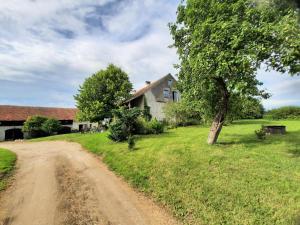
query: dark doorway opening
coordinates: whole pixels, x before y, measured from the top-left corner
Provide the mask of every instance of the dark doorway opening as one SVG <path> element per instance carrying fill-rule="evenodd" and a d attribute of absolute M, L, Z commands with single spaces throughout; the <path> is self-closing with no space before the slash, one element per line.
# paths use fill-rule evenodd
<path fill-rule="evenodd" d="M 16 128 L 14 129 L 10 129 L 5 131 L 5 140 L 10 140 L 23 139 L 23 133 L 21 129 Z"/>

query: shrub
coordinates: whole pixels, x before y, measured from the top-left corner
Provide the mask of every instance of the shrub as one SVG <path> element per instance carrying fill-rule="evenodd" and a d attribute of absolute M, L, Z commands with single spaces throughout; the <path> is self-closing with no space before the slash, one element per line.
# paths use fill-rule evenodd
<path fill-rule="evenodd" d="M 172 126 L 176 127 L 178 126 L 182 126 L 195 125 L 200 123 L 201 119 L 201 113 L 193 107 L 183 101 L 175 103 L 169 103 L 164 107 L 164 111 L 166 118 L 167 123 Z"/>
<path fill-rule="evenodd" d="M 258 139 L 262 140 L 266 139 L 266 132 L 263 126 L 262 125 L 261 129 L 257 130 L 255 130 L 255 133 Z"/>
<path fill-rule="evenodd" d="M 286 106 L 288 107 L 283 107 L 271 110 L 267 112 L 266 117 L 268 118 L 277 120 L 282 119 L 296 119 L 300 118 L 300 107 L 292 106 Z"/>
<path fill-rule="evenodd" d="M 144 135 L 149 134 L 151 134 L 151 129 L 149 121 L 148 121 L 143 117 L 138 117 L 136 122 L 136 126 L 135 133 L 138 134 Z"/>
<path fill-rule="evenodd" d="M 163 133 L 165 125 L 163 124 L 165 123 L 160 122 L 155 118 L 148 121 L 144 118 L 143 117 L 139 117 L 137 120 L 135 132 L 133 133 L 142 135 L 151 134 L 156 134 Z"/>
<path fill-rule="evenodd" d="M 108 136 L 111 140 L 118 142 L 120 142 L 126 140 L 128 136 L 127 130 L 125 125 L 119 120 L 114 120 L 116 121 L 112 122 L 109 128 L 109 132 L 110 132 Z"/>
<path fill-rule="evenodd" d="M 141 114 L 141 110 L 137 108 L 128 109 L 124 108 L 121 108 L 117 110 L 114 110 L 114 114 L 115 118 L 114 121 L 110 126 L 109 130 L 110 130 L 109 138 L 115 141 L 122 141 L 127 140 L 129 136 L 132 136 L 135 132 L 137 125 L 137 119 L 140 115 Z"/>
<path fill-rule="evenodd" d="M 135 146 L 135 141 L 133 136 L 129 136 L 128 139 L 128 148 L 129 150 L 133 150 Z"/>
<path fill-rule="evenodd" d="M 23 126 L 22 131 L 24 132 L 25 136 L 25 138 L 31 138 L 42 137 L 47 135 L 47 133 L 43 131 L 42 126 L 45 121 L 47 121 L 47 119 L 46 117 L 38 116 L 31 116 L 33 117 L 28 117 Z"/>
<path fill-rule="evenodd" d="M 150 121 L 152 118 L 152 116 L 150 112 L 150 107 L 146 105 L 144 107 L 143 113 L 143 117 L 148 121 Z"/>
<path fill-rule="evenodd" d="M 47 119 L 47 120 L 43 122 L 42 126 L 42 130 L 46 133 L 50 135 L 55 134 L 53 133 L 57 133 L 59 132 L 61 128 L 61 124 L 60 121 L 57 120 L 52 118 L 51 118 Z"/>
<path fill-rule="evenodd" d="M 151 131 L 151 132 L 155 134 L 159 134 L 164 132 L 164 124 L 160 122 L 156 119 L 152 119 L 149 123 Z"/>
<path fill-rule="evenodd" d="M 136 108 L 128 109 L 123 108 L 115 111 L 115 119 L 111 124 L 109 128 L 110 133 L 108 137 L 114 141 L 119 142 L 127 140 L 132 136 L 138 134 L 142 135 L 149 134 L 156 134 L 163 133 L 164 129 L 164 124 L 160 122 L 155 119 L 148 121 L 144 117 L 140 116 L 142 114 L 140 110 Z"/>
<path fill-rule="evenodd" d="M 60 121 L 57 120 L 52 118 L 48 118 L 40 116 L 31 116 L 33 117 L 28 117 L 23 126 L 22 130 L 25 134 L 25 138 L 35 138 L 42 137 L 56 133 L 57 133 L 61 130 L 61 126 Z"/>

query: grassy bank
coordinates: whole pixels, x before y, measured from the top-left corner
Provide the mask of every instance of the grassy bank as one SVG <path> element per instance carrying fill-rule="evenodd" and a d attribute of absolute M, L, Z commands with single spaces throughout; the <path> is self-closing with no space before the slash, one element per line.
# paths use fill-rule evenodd
<path fill-rule="evenodd" d="M 41 140 L 56 140 L 60 139 L 78 142 L 89 151 L 102 155 L 105 163 L 113 170 L 139 189 L 150 195 L 159 202 L 168 206 L 175 216 L 187 224 L 269 224 L 296 224 L 297 219 L 300 215 L 300 121 L 278 121 L 274 122 L 259 120 L 237 122 L 230 126 L 224 127 L 218 144 L 214 146 L 207 146 L 206 141 L 209 127 L 190 127 L 171 130 L 162 135 L 140 137 L 137 142 L 135 151 L 128 151 L 126 143 L 113 143 L 107 139 L 107 134 L 74 134 L 50 137 Z M 283 124 L 287 126 L 288 133 L 283 136 L 269 136 L 265 141 L 257 141 L 254 130 L 259 129 L 261 124 Z"/>
<path fill-rule="evenodd" d="M 0 148 L 0 191 L 4 189 L 6 186 L 8 176 L 9 176 L 14 168 L 16 160 L 16 154 L 8 150 Z"/>

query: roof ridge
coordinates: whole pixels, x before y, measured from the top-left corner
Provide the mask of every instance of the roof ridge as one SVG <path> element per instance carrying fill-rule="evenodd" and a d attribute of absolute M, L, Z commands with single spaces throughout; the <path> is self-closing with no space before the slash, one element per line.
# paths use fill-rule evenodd
<path fill-rule="evenodd" d="M 171 76 L 174 80 L 175 78 L 171 75 L 173 74 L 169 73 L 168 74 L 162 77 L 139 89 L 134 93 L 132 97 L 127 100 L 126 102 L 129 102 L 134 99 L 141 96 L 142 95 L 147 91 L 152 88 L 156 86 L 158 84 L 163 80 L 169 76 Z"/>
<path fill-rule="evenodd" d="M 73 109 L 71 110 L 77 109 L 76 107 L 72 108 L 66 107 L 56 107 L 40 106 L 32 106 L 16 105 L 1 105 L 0 103 L 0 107 L 12 107 L 27 108 L 38 108 L 53 109 Z"/>

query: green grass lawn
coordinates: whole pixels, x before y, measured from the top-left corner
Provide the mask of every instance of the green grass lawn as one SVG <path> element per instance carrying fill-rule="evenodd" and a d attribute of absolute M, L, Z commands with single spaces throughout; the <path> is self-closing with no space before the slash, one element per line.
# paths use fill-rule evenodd
<path fill-rule="evenodd" d="M 0 191 L 4 189 L 6 186 L 7 178 L 8 176 L 14 168 L 14 167 L 16 160 L 16 154 L 8 150 L 0 148 Z"/>
<path fill-rule="evenodd" d="M 271 224 L 295 224 L 300 223 L 300 121 L 283 121 L 250 120 L 236 122 L 232 125 L 224 127 L 217 145 L 209 147 L 206 143 L 209 127 L 189 127 L 170 130 L 164 134 L 156 136 L 146 136 L 138 138 L 135 151 L 129 151 L 126 143 L 114 143 L 107 139 L 107 133 L 97 134 L 74 134 L 50 137 L 42 140 L 54 140 L 61 139 L 78 142 L 89 151 L 102 155 L 105 163 L 114 171 L 123 177 L 134 186 L 151 196 L 158 202 L 168 207 L 174 215 L 186 224 L 226 224 L 230 225 L 237 224 Z M 288 133 L 284 135 L 268 136 L 266 140 L 262 141 L 257 140 L 253 130 L 259 129 L 261 124 L 286 124 Z"/>

